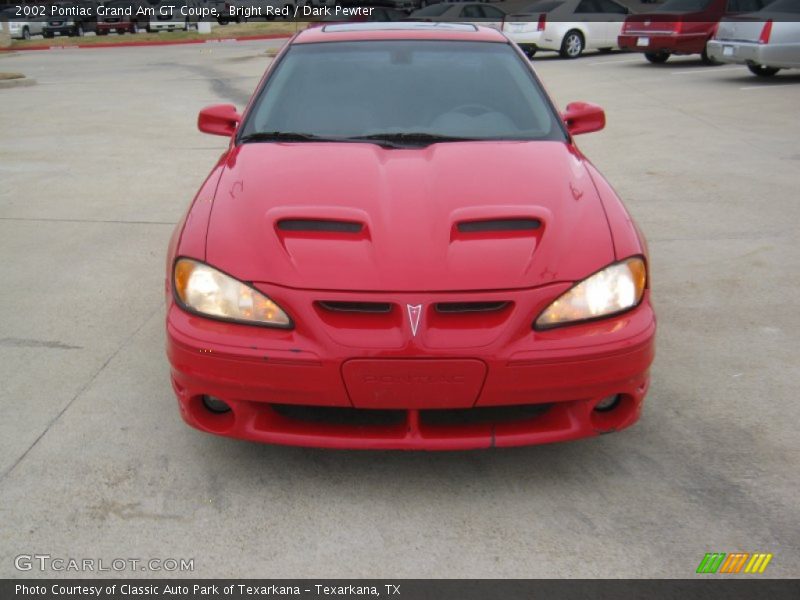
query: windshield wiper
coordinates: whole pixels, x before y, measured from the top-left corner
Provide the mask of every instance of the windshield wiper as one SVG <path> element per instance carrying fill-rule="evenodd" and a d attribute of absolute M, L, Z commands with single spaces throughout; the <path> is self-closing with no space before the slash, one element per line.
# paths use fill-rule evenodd
<path fill-rule="evenodd" d="M 336 142 L 347 141 L 347 139 L 326 137 L 313 134 L 296 132 L 273 131 L 271 132 L 257 132 L 244 135 L 238 139 L 240 143 L 257 142 L 271 142 L 269 141 L 279 142 L 283 141 L 290 142 Z"/>
<path fill-rule="evenodd" d="M 453 136 L 420 132 L 395 132 L 391 133 L 379 133 L 347 138 L 353 140 L 374 141 L 378 143 L 383 142 L 390 145 L 410 145 L 414 146 L 418 145 L 425 146 L 435 143 L 446 142 L 452 142 L 475 141 L 481 138 L 476 138 Z"/>
<path fill-rule="evenodd" d="M 326 137 L 308 133 L 277 131 L 270 132 L 256 132 L 244 135 L 238 139 L 240 143 L 259 142 L 370 142 L 394 148 L 413 146 L 426 146 L 434 143 L 449 142 L 474 141 L 479 138 L 458 137 L 420 132 L 411 132 L 379 133 L 360 136 L 338 137 Z"/>

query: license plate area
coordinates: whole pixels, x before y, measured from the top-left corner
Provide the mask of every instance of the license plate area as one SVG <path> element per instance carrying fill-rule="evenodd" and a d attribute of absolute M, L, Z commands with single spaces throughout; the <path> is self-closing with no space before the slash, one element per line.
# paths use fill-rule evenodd
<path fill-rule="evenodd" d="M 723 56 L 734 56 L 735 52 L 733 46 L 725 45 L 727 46 L 723 46 Z"/>
<path fill-rule="evenodd" d="M 648 37 L 638 37 L 637 40 L 637 46 L 640 47 L 645 47 L 649 46 L 650 42 L 650 38 Z"/>
<path fill-rule="evenodd" d="M 355 359 L 343 363 L 342 374 L 351 401 L 356 408 L 413 409 L 438 408 L 470 408 L 476 403 L 486 375 L 486 366 L 482 361 L 474 359 Z"/>

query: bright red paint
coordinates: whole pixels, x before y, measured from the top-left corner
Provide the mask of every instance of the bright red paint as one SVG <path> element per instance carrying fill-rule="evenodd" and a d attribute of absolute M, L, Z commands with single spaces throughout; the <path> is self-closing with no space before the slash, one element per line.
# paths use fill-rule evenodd
<path fill-rule="evenodd" d="M 544 308 L 576 282 L 618 260 L 647 253 L 642 239 L 616 194 L 572 142 L 483 142 L 433 144 L 423 148 L 396 150 L 365 143 L 276 143 L 231 145 L 206 180 L 171 239 L 167 260 L 167 350 L 182 417 L 191 425 L 208 432 L 264 442 L 337 448 L 458 449 L 534 444 L 581 438 L 624 428 L 638 420 L 654 354 L 655 319 L 648 290 L 639 306 L 619 316 L 539 332 L 531 325 Z M 203 261 L 261 290 L 286 310 L 295 322 L 294 329 L 274 329 L 216 321 L 185 312 L 173 300 L 171 267 L 178 256 Z M 339 39 L 483 39 L 508 43 L 497 31 L 482 29 L 476 32 L 385 31 L 328 33 L 316 29 L 301 33 L 290 43 Z M 400 417 L 396 422 L 364 424 L 301 419 L 285 406 L 343 407 L 358 415 Z M 543 225 L 534 231 L 502 233 L 459 232 L 458 222 L 508 217 L 537 217 Z M 363 224 L 358 234 L 293 232 L 276 228 L 286 218 L 330 218 Z M 601 129 L 605 118 L 599 107 L 576 102 L 564 114 L 572 133 Z M 204 110 L 198 124 L 204 131 L 229 134 L 239 119 L 227 106 Z M 548 404 L 548 410 L 507 420 L 470 420 L 494 407 L 534 407 Z M 321 302 L 368 302 L 389 305 L 388 311 L 369 314 L 330 311 Z M 489 312 L 451 314 L 437 310 L 437 303 L 494 302 L 498 308 Z M 202 406 L 202 394 L 225 399 L 233 411 L 216 415 Z M 622 394 L 621 405 L 609 412 L 593 411 L 595 404 L 613 394 Z M 459 422 L 438 423 L 431 409 L 458 409 Z"/>

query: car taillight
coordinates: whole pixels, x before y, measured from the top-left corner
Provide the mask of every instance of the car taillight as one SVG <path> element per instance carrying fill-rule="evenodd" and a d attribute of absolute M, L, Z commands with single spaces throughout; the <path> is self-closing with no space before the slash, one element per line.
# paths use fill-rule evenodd
<path fill-rule="evenodd" d="M 542 12 L 539 16 L 537 26 L 537 31 L 544 31 L 546 23 L 546 14 Z"/>
<path fill-rule="evenodd" d="M 681 21 L 677 21 L 672 24 L 673 26 L 672 28 L 675 35 L 676 33 L 676 35 L 681 33 L 683 28 L 683 22 Z"/>
<path fill-rule="evenodd" d="M 758 39 L 759 44 L 768 44 L 771 35 L 773 22 L 772 19 L 768 19 L 765 23 L 760 35 L 759 40 Z"/>

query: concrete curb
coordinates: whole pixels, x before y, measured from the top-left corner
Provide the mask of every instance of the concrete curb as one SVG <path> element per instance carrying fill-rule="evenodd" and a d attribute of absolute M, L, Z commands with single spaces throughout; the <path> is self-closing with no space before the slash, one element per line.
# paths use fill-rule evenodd
<path fill-rule="evenodd" d="M 20 78 L 0 80 L 0 89 L 4 89 L 18 87 L 26 87 L 36 85 L 36 80 L 31 78 L 25 77 Z"/>
<path fill-rule="evenodd" d="M 265 35 L 243 36 L 228 38 L 188 40 L 157 40 L 137 42 L 101 43 L 88 44 L 60 45 L 55 44 L 49 45 L 39 45 L 23 47 L 18 47 L 0 48 L 0 52 L 19 51 L 50 50 L 61 50 L 84 49 L 103 48 L 149 46 L 161 46 L 195 44 L 204 44 L 235 43 L 241 41 L 280 39 L 287 39 L 291 37 L 291 34 L 263 34 Z"/>

